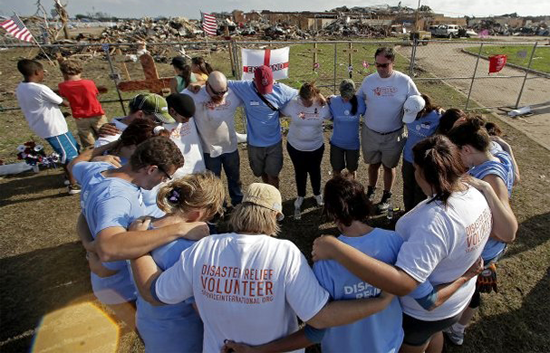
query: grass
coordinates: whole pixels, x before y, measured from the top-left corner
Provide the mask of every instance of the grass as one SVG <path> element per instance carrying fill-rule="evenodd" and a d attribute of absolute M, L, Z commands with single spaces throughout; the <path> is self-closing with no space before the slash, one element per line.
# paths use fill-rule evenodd
<path fill-rule="evenodd" d="M 484 45 L 480 55 L 488 57 L 494 55 L 504 54 L 507 55 L 507 62 L 526 68 L 529 68 L 529 62 L 534 46 L 535 45 Z M 534 53 L 530 68 L 541 72 L 550 73 L 550 47 L 538 46 Z M 465 50 L 476 55 L 479 53 L 479 46 L 475 47 L 471 47 L 465 48 Z"/>
<path fill-rule="evenodd" d="M 64 308 L 71 308 L 72 304 L 90 301 L 102 311 L 109 311 L 92 298 L 85 253 L 74 234 L 75 219 L 79 212 L 78 198 L 66 196 L 59 168 L 40 172 L 0 178 L 0 223 L 2 230 L 0 237 L 0 351 L 5 352 L 30 351 L 34 334 L 45 330 L 44 316 Z M 500 122 L 506 139 L 513 147 L 521 169 L 522 181 L 514 190 L 512 206 L 520 224 L 517 241 L 509 247 L 508 253 L 499 266 L 499 294 L 483 295 L 483 304 L 469 331 L 463 348 L 447 347 L 447 353 L 494 352 L 550 352 L 550 303 L 547 299 L 550 293 L 550 157 L 547 151 L 518 130 Z M 334 44 L 319 45 L 319 71 L 313 72 L 313 60 L 309 51 L 312 45 L 298 44 L 291 48 L 291 79 L 284 81 L 296 87 L 307 80 L 316 79 L 319 85 L 327 85 L 323 92 L 331 94 L 334 81 L 333 65 Z M 281 237 L 292 240 L 309 259 L 312 241 L 321 234 L 338 234 L 334 224 L 322 219 L 313 199 L 305 198 L 303 220 L 297 223 L 289 216 L 282 223 Z M 30 131 L 20 111 L 0 113 L 0 158 L 8 162 L 15 162 L 16 146 L 32 138 L 42 142 Z M 18 59 L 29 54 L 25 49 L 0 52 L 0 68 L 3 85 L 0 89 L 0 105 L 17 106 L 13 92 L 20 78 L 14 68 Z M 464 107 L 466 97 L 439 81 L 418 81 L 420 91 L 428 94 L 443 107 Z M 69 331 L 69 336 L 55 336 L 57 342 L 76 341 L 86 348 L 90 335 L 98 331 L 80 312 L 69 310 L 58 328 L 49 329 L 58 334 L 62 327 L 71 326 L 89 329 L 89 335 L 83 338 Z M 102 98 L 112 99 L 116 97 L 106 61 L 96 58 L 86 62 L 84 75 L 109 88 L 108 94 Z M 281 178 L 284 214 L 291 215 L 295 196 L 294 177 L 291 161 L 286 154 Z M 377 45 L 360 43 L 353 46 L 358 50 L 353 59 L 353 79 L 358 82 L 375 68 L 363 69 L 362 60 L 371 60 Z M 118 344 L 118 352 L 143 352 L 143 346 L 135 333 L 122 331 Z M 227 52 L 193 51 L 187 49 L 190 55 L 204 55 L 217 67 L 230 74 Z M 336 83 L 348 76 L 346 44 L 337 44 Z M 243 186 L 256 181 L 248 167 L 246 149 L 241 147 L 242 166 L 241 170 Z M 56 68 L 50 68 L 43 62 L 50 71 L 45 83 L 54 88 L 62 78 Z M 322 165 L 324 183 L 330 178 L 329 149 L 327 145 Z M 119 104 L 103 104 L 109 118 L 123 114 Z M 391 229 L 394 224 L 383 217 L 372 219 L 372 225 Z M 398 172 L 395 188 L 395 206 L 401 205 L 401 179 Z M 160 62 L 157 66 L 161 76 L 167 77 L 173 75 L 170 65 Z M 139 64 L 127 63 L 132 79 L 139 79 L 141 74 Z M 407 72 L 408 61 L 401 55 L 397 60 L 396 69 Z M 357 178 L 366 184 L 367 166 L 361 162 Z M 72 118 L 68 118 L 70 129 L 76 131 Z M 93 336 L 94 341 L 101 342 L 102 337 Z M 124 93 L 126 99 L 136 93 Z M 176 54 L 170 49 L 166 55 Z"/>

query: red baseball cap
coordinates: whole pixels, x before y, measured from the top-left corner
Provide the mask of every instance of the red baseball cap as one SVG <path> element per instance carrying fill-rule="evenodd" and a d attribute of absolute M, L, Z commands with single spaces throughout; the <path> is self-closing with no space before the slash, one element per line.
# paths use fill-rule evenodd
<path fill-rule="evenodd" d="M 254 72 L 254 80 L 256 87 L 261 94 L 267 94 L 272 93 L 273 83 L 273 74 L 271 68 L 264 65 L 257 68 Z"/>

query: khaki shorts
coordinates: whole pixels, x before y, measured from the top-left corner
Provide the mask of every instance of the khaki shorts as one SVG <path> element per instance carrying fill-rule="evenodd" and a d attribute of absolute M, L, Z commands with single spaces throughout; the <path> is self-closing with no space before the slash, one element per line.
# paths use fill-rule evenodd
<path fill-rule="evenodd" d="M 388 168 L 394 168 L 398 165 L 403 148 L 406 141 L 407 135 L 404 128 L 385 134 L 376 132 L 363 125 L 362 134 L 362 152 L 365 163 L 370 164 L 377 164 L 381 163 Z"/>
<path fill-rule="evenodd" d="M 258 178 L 264 174 L 277 178 L 283 166 L 283 154 L 282 141 L 279 141 L 277 144 L 266 147 L 257 147 L 249 145 L 247 146 L 249 163 L 254 175 Z"/>
<path fill-rule="evenodd" d="M 93 146 L 95 141 L 99 136 L 99 129 L 103 124 L 108 123 L 107 117 L 104 115 L 100 116 L 85 118 L 75 118 L 76 125 L 78 130 L 78 135 L 81 142 L 82 148 L 87 148 Z"/>

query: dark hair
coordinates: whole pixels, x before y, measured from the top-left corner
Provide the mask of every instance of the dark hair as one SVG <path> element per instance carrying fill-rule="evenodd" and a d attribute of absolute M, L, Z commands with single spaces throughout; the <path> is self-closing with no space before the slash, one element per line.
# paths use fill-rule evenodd
<path fill-rule="evenodd" d="M 192 64 L 196 65 L 203 74 L 209 75 L 213 70 L 210 64 L 205 61 L 203 57 L 195 57 L 191 59 Z"/>
<path fill-rule="evenodd" d="M 21 74 L 25 77 L 29 77 L 31 76 L 37 71 L 43 70 L 43 67 L 41 63 L 37 61 L 28 59 L 23 59 L 18 61 L 17 66 L 18 69 Z"/>
<path fill-rule="evenodd" d="M 181 168 L 184 163 L 184 158 L 180 150 L 173 141 L 168 138 L 163 136 L 150 138 L 138 145 L 130 160 L 132 171 L 136 172 L 140 169 L 149 166 L 154 165 L 158 166 L 161 170 L 169 171 L 172 167 Z"/>
<path fill-rule="evenodd" d="M 433 111 L 435 110 L 439 111 L 441 108 L 440 106 L 436 106 L 432 101 L 432 100 L 429 96 L 425 94 L 421 94 L 421 97 L 424 99 L 425 103 L 425 107 L 418 113 L 417 118 L 425 116 L 429 114 Z"/>
<path fill-rule="evenodd" d="M 349 101 L 352 106 L 352 108 L 350 114 L 351 115 L 353 116 L 357 114 L 358 108 L 358 99 L 356 95 L 354 95 Z"/>
<path fill-rule="evenodd" d="M 149 119 L 137 118 L 132 121 L 122 133 L 119 139 L 119 143 L 116 145 L 115 150 L 117 154 L 123 146 L 124 147 L 134 145 L 138 145 L 150 138 L 154 136 L 154 128 L 158 125 Z"/>
<path fill-rule="evenodd" d="M 486 122 L 485 124 L 485 128 L 490 136 L 501 136 L 503 135 L 503 131 L 501 129 L 498 124 L 491 122 Z"/>
<path fill-rule="evenodd" d="M 367 199 L 363 185 L 359 182 L 355 180 L 346 172 L 329 180 L 324 187 L 324 198 L 325 204 L 323 210 L 323 215 L 330 220 L 337 221 L 349 227 L 353 221 L 357 221 L 366 222 L 371 214 L 372 210 L 372 203 Z"/>
<path fill-rule="evenodd" d="M 300 97 L 306 99 L 315 99 L 319 96 L 320 92 L 320 90 L 316 87 L 314 82 L 308 82 L 310 83 L 305 83 L 300 87 L 299 94 Z"/>
<path fill-rule="evenodd" d="M 173 108 L 177 113 L 186 118 L 189 118 L 195 115 L 196 107 L 193 98 L 186 94 L 178 93 L 172 93 L 166 97 L 168 108 Z"/>
<path fill-rule="evenodd" d="M 477 150 L 484 152 L 488 150 L 490 146 L 490 138 L 485 126 L 485 121 L 480 116 L 469 116 L 451 129 L 448 134 L 449 139 L 458 147 L 461 148 L 466 145 L 470 145 Z"/>
<path fill-rule="evenodd" d="M 187 64 L 185 58 L 181 57 L 174 57 L 172 60 L 171 65 L 175 68 L 180 70 L 182 72 L 177 75 L 181 77 L 182 77 L 184 81 L 186 86 L 190 84 L 191 80 L 191 73 L 192 73 L 190 65 Z"/>
<path fill-rule="evenodd" d="M 449 131 L 450 131 L 457 120 L 466 116 L 466 115 L 462 110 L 455 108 L 450 108 L 445 111 L 440 118 L 439 123 L 438 129 L 436 133 L 444 135 L 447 135 Z"/>
<path fill-rule="evenodd" d="M 432 202 L 436 200 L 440 201 L 445 205 L 452 192 L 456 191 L 457 183 L 466 171 L 461 159 L 458 149 L 448 138 L 442 135 L 435 135 L 420 141 L 413 148 L 413 152 L 415 168 L 419 168 L 426 182 L 431 186 L 432 190 L 435 194 L 428 203 Z"/>
<path fill-rule="evenodd" d="M 63 74 L 70 75 L 76 75 L 81 74 L 83 70 L 81 62 L 73 59 L 67 59 L 61 62 L 60 63 L 60 69 Z"/>
<path fill-rule="evenodd" d="M 381 47 L 376 50 L 374 57 L 376 59 L 377 56 L 381 55 L 385 57 L 387 59 L 392 61 L 392 63 L 395 59 L 395 53 L 392 47 Z"/>

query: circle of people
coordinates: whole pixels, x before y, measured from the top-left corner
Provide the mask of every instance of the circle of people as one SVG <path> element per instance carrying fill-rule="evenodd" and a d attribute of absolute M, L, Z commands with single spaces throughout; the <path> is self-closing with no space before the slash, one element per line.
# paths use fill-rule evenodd
<path fill-rule="evenodd" d="M 514 184 L 519 181 L 519 171 L 509 144 L 502 139 L 498 126 L 454 108 L 444 111 L 418 90 L 411 78 L 393 68 L 395 53 L 385 46 L 374 53 L 377 72 L 366 77 L 357 91 L 353 80 L 342 80 L 339 96 L 324 97 L 314 83 L 304 83 L 298 91 L 274 80 L 270 67 L 262 66 L 255 71 L 253 81 L 228 81 L 221 72 L 213 71 L 202 58 L 194 58 L 191 66 L 180 56 L 172 61 L 176 75 L 171 84 L 172 92 L 166 99 L 156 94 L 139 94 L 129 102 L 130 114 L 107 123 L 94 81 L 82 79 L 80 63 L 70 60 L 60 63 L 65 81 L 58 86 L 61 97 L 41 83 L 45 74 L 40 62 L 22 59 L 17 65 L 25 80 L 17 88 L 17 98 L 31 128 L 61 155 L 66 167 L 70 193 L 80 193 L 81 212 L 76 229 L 86 249 L 94 295 L 121 319 L 137 329 L 147 352 L 239 352 L 296 351 L 320 342 L 323 352 L 441 352 L 444 332 L 454 344 L 462 345 L 466 326 L 480 305 L 480 294 L 496 290 L 496 264 L 515 237 L 518 225 L 509 203 Z M 293 242 L 277 238 L 283 213 L 278 177 L 284 163 L 280 118 L 283 114 L 291 119 L 286 147 L 294 168 L 297 193 L 293 218 L 299 221 L 309 175 L 314 197 L 324 216 L 335 223 L 341 235 L 317 237 L 313 245 L 313 269 Z M 368 226 L 369 215 L 392 209 L 392 188 L 401 154 L 405 213 L 396 223 L 395 232 Z M 243 194 L 241 189 L 238 141 L 234 120 L 237 107 L 244 107 L 247 127 L 246 139 L 250 169 L 264 182 L 251 184 Z M 324 151 L 323 121 L 333 120 L 329 159 L 334 173 L 321 192 L 321 162 Z M 225 211 L 225 189 L 220 178 L 223 167 L 233 209 L 228 219 L 233 232 L 215 235 L 215 224 L 208 223 Z M 80 152 L 57 105 L 71 105 L 83 146 L 95 146 Z M 355 179 L 361 149 L 369 170 L 367 189 Z M 383 167 L 383 190 L 380 201 L 374 205 L 379 168 Z"/>

